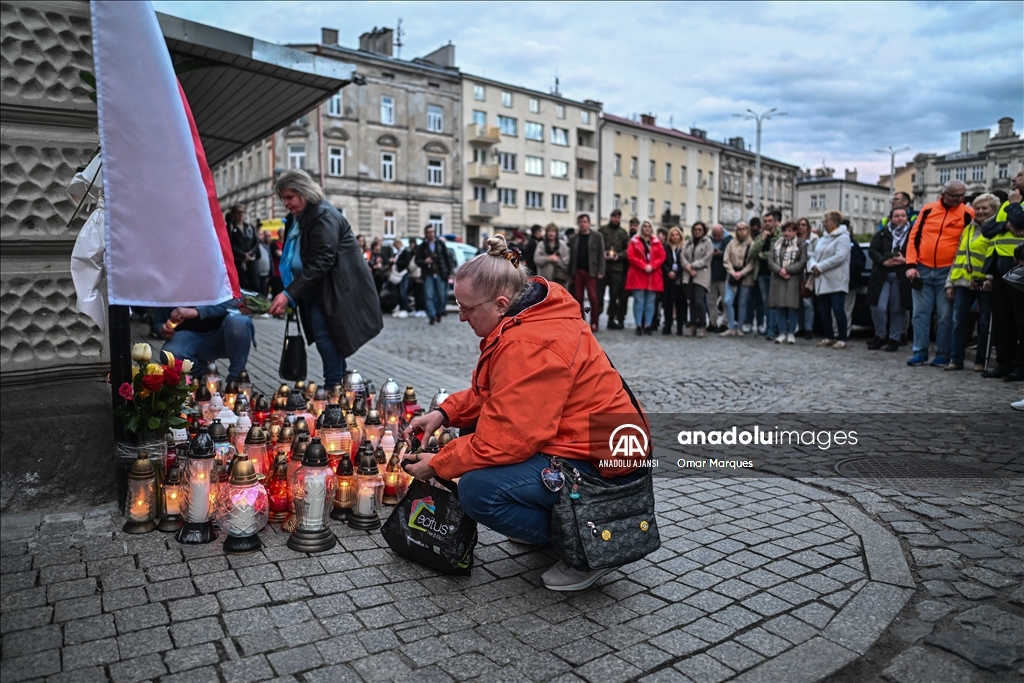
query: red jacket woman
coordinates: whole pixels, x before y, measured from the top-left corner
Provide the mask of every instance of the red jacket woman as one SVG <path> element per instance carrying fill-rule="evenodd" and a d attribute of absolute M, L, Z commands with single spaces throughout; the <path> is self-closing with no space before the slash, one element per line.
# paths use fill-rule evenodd
<path fill-rule="evenodd" d="M 631 238 L 627 250 L 627 256 L 629 267 L 625 286 L 627 290 L 644 290 L 658 292 L 662 292 L 664 288 L 661 266 L 664 262 L 666 257 L 664 246 L 656 236 L 648 236 L 649 241 L 643 239 L 642 235 L 645 231 L 652 230 L 649 223 L 645 222 L 638 234 Z M 648 273 L 646 266 L 651 266 Z"/>

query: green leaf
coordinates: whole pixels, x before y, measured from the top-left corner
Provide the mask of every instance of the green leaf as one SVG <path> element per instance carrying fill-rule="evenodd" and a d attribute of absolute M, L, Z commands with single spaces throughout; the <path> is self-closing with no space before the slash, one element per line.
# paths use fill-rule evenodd
<path fill-rule="evenodd" d="M 91 86 L 95 90 L 97 87 L 96 81 L 94 75 L 90 72 L 84 70 L 79 72 L 79 75 L 85 83 Z"/>
<path fill-rule="evenodd" d="M 160 425 L 160 419 L 156 417 L 150 417 L 147 422 L 147 427 L 152 430 L 156 430 Z"/>
<path fill-rule="evenodd" d="M 125 428 L 129 431 L 133 432 L 137 430 L 138 422 L 138 415 L 132 415 L 125 423 Z"/>
<path fill-rule="evenodd" d="M 98 102 L 97 95 L 95 91 L 88 93 L 88 96 L 93 102 L 98 104 Z"/>
<path fill-rule="evenodd" d="M 161 401 L 156 404 L 156 408 L 158 411 L 162 411 L 166 409 L 166 407 L 167 407 L 165 403 Z"/>
<path fill-rule="evenodd" d="M 168 419 L 168 423 L 170 427 L 182 427 L 188 424 L 188 421 L 185 419 L 177 416 L 173 416 Z"/>

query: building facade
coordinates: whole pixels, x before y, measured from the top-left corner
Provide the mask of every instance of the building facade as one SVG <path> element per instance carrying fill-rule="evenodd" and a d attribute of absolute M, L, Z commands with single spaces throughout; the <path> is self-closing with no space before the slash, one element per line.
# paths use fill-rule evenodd
<path fill-rule="evenodd" d="M 740 221 L 747 221 L 756 214 L 757 203 L 756 198 L 757 184 L 755 179 L 756 155 L 746 148 L 743 137 L 734 137 L 721 146 L 719 210 L 719 221 L 730 230 Z M 761 160 L 762 194 L 762 206 L 764 211 L 776 209 L 782 211 L 783 221 L 793 220 L 802 214 L 794 210 L 795 184 L 800 168 L 762 155 Z"/>
<path fill-rule="evenodd" d="M 888 187 L 858 182 L 856 169 L 845 171 L 844 178 L 834 178 L 834 169 L 825 167 L 802 172 L 795 182 L 795 216 L 806 217 L 814 227 L 823 228 L 823 215 L 829 211 L 839 211 L 847 221 L 854 235 L 869 235 L 873 233 L 883 217 L 888 215 L 890 205 Z"/>
<path fill-rule="evenodd" d="M 594 101 L 576 102 L 556 93 L 548 94 L 465 74 L 462 83 L 462 107 L 465 126 L 462 154 L 465 161 L 462 198 L 467 243 L 478 245 L 485 235 L 552 223 L 562 228 L 574 226 L 577 213 L 597 211 L 599 150 L 597 132 L 601 104 Z"/>
<path fill-rule="evenodd" d="M 914 205 L 918 207 L 937 199 L 944 184 L 953 179 L 960 180 L 965 183 L 968 195 L 999 189 L 1010 192 L 1010 180 L 1024 165 L 1024 139 L 1013 130 L 1014 119 L 1005 117 L 998 121 L 998 130 L 994 137 L 988 129 L 961 132 L 960 151 L 942 155 L 930 154 L 920 154 L 914 157 L 915 175 L 913 189 Z"/>
<path fill-rule="evenodd" d="M 686 227 L 699 220 L 710 224 L 718 220 L 718 185 L 715 178 L 719 173 L 720 147 L 704 138 L 702 131 L 693 131 L 689 134 L 675 129 L 657 126 L 654 115 L 645 114 L 637 121 L 605 113 L 602 117 L 600 130 L 601 158 L 601 193 L 600 222 L 606 223 L 614 209 L 621 209 L 625 221 L 634 216 L 662 226 L 681 225 Z"/>
<path fill-rule="evenodd" d="M 346 216 L 358 235 L 386 237 L 420 236 L 428 223 L 440 233 L 464 237 L 461 202 L 462 170 L 460 141 L 462 126 L 460 73 L 454 64 L 454 46 L 448 45 L 423 58 L 406 61 L 392 56 L 393 32 L 389 29 L 376 29 L 361 36 L 359 50 L 338 46 L 338 31 L 323 28 L 320 44 L 296 44 L 289 47 L 354 64 L 360 79 L 296 121 L 219 165 L 214 171 L 222 208 L 241 203 L 250 218 L 283 218 L 284 208 L 273 194 L 273 182 L 283 169 L 298 168 L 306 170 L 323 186 L 327 199 Z"/>
<path fill-rule="evenodd" d="M 893 193 L 904 192 L 913 198 L 914 194 L 914 184 L 916 180 L 915 162 L 911 161 L 902 166 L 895 167 L 895 179 L 893 183 Z M 880 176 L 877 185 L 889 188 L 890 184 L 890 174 L 884 174 Z"/>

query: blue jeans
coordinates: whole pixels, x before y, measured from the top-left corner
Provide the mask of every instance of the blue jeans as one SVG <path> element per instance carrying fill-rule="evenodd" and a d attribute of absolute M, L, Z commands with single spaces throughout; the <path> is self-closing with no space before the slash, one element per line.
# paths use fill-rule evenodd
<path fill-rule="evenodd" d="M 841 291 L 824 294 L 819 294 L 817 298 L 820 318 L 822 322 L 823 335 L 827 339 L 836 339 L 843 342 L 847 341 L 848 331 L 847 318 L 845 312 L 845 303 L 846 293 Z M 838 327 L 838 337 L 833 330 L 833 315 Z"/>
<path fill-rule="evenodd" d="M 976 364 L 984 365 L 987 355 L 989 340 L 989 327 L 991 314 L 989 299 L 989 292 L 962 287 L 954 287 L 954 294 L 952 318 L 952 344 L 951 361 L 958 365 L 962 365 L 964 361 L 967 331 L 967 324 L 972 304 L 977 301 L 979 314 L 978 321 L 978 341 L 975 360 Z"/>
<path fill-rule="evenodd" d="M 877 305 L 871 307 L 872 318 L 876 337 L 884 339 L 888 337 L 890 340 L 898 342 L 905 326 L 905 319 L 906 311 L 901 307 L 900 298 L 900 290 L 895 273 L 888 273 L 882 287 Z"/>
<path fill-rule="evenodd" d="M 758 288 L 761 299 L 761 308 L 764 312 L 764 317 L 767 325 L 766 336 L 770 338 L 778 335 L 779 322 L 778 322 L 775 309 L 768 309 L 770 286 L 772 278 L 770 274 L 768 277 L 758 276 Z"/>
<path fill-rule="evenodd" d="M 325 387 L 332 387 L 341 383 L 346 367 L 346 360 L 339 352 L 330 334 L 326 318 L 319 303 L 302 303 L 308 313 L 312 336 L 322 360 Z"/>
<path fill-rule="evenodd" d="M 255 346 L 255 329 L 252 319 L 243 315 L 226 315 L 219 329 L 208 332 L 178 331 L 163 346 L 163 350 L 174 355 L 178 359 L 190 359 L 201 375 L 206 363 L 222 358 L 229 358 L 228 379 L 237 379 L 240 372 L 246 368 L 250 347 Z"/>
<path fill-rule="evenodd" d="M 752 286 L 746 286 L 730 283 L 726 286 L 725 299 L 725 305 L 727 316 L 727 326 L 731 329 L 737 329 L 740 325 L 741 321 L 746 320 Z"/>
<path fill-rule="evenodd" d="M 813 297 L 801 299 L 803 328 L 804 332 L 809 332 L 813 330 L 814 322 L 814 302 Z"/>
<path fill-rule="evenodd" d="M 632 292 L 634 301 L 633 309 L 636 326 L 640 328 L 651 326 L 654 316 L 655 303 L 658 297 L 659 293 L 649 290 L 635 290 Z"/>
<path fill-rule="evenodd" d="M 463 509 L 472 519 L 502 534 L 540 545 L 550 545 L 551 509 L 557 501 L 560 494 L 549 491 L 541 481 L 541 471 L 550 466 L 548 456 L 537 454 L 520 463 L 473 470 L 461 476 L 458 485 L 459 501 Z M 568 462 L 583 474 L 600 477 L 596 469 L 587 461 L 573 460 Z M 643 475 L 634 473 L 606 481 L 619 484 L 627 483 Z"/>
<path fill-rule="evenodd" d="M 424 291 L 427 314 L 429 318 L 433 319 L 438 317 L 445 312 L 447 292 L 446 290 L 447 284 L 439 275 L 426 275 L 423 279 Z"/>
<path fill-rule="evenodd" d="M 777 322 L 779 334 L 795 334 L 799 321 L 799 310 L 792 308 L 774 308 L 772 310 L 775 316 Z"/>
<path fill-rule="evenodd" d="M 923 283 L 922 289 L 913 289 L 913 313 L 912 322 L 914 335 L 913 344 L 913 352 L 927 357 L 930 344 L 930 330 L 933 313 L 937 316 L 936 358 L 949 358 L 951 350 L 952 324 L 952 303 L 945 296 L 945 284 L 950 268 L 934 268 L 918 265 L 917 270 Z"/>
<path fill-rule="evenodd" d="M 399 309 L 410 313 L 409 298 L 410 277 L 407 273 L 402 279 L 398 286 L 399 302 Z"/>

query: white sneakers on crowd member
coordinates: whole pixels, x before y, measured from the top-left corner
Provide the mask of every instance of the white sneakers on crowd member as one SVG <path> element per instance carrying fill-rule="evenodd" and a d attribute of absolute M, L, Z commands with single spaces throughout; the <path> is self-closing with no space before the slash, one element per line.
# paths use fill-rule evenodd
<path fill-rule="evenodd" d="M 1024 397 L 1021 400 L 1011 403 L 1011 407 L 1015 409 L 1020 411 L 1024 411 Z"/>
<path fill-rule="evenodd" d="M 735 328 L 731 328 L 719 334 L 720 337 L 728 337 L 737 336 L 738 330 L 734 329 Z"/>
<path fill-rule="evenodd" d="M 412 314 L 413 317 L 422 318 L 427 317 L 427 315 L 426 311 L 418 310 L 413 313 Z"/>
<path fill-rule="evenodd" d="M 542 574 L 541 578 L 546 588 L 556 591 L 575 591 L 582 590 L 590 586 L 603 576 L 617 567 L 611 567 L 587 571 L 576 570 L 559 560 L 554 566 Z"/>
<path fill-rule="evenodd" d="M 795 335 L 792 333 L 785 335 L 786 339 L 785 338 L 785 343 L 790 344 L 795 344 L 796 342 Z"/>
<path fill-rule="evenodd" d="M 392 313 L 392 318 L 404 319 L 410 316 L 408 312 L 401 309 Z"/>
<path fill-rule="evenodd" d="M 763 324 L 758 327 L 758 331 L 757 334 L 760 335 L 765 335 L 767 331 L 767 324 Z"/>
<path fill-rule="evenodd" d="M 753 327 L 749 324 L 743 324 L 740 329 L 741 333 L 746 334 L 751 332 Z"/>
<path fill-rule="evenodd" d="M 781 344 L 786 342 L 788 337 L 784 334 L 778 334 L 780 335 L 773 340 L 777 344 Z"/>

